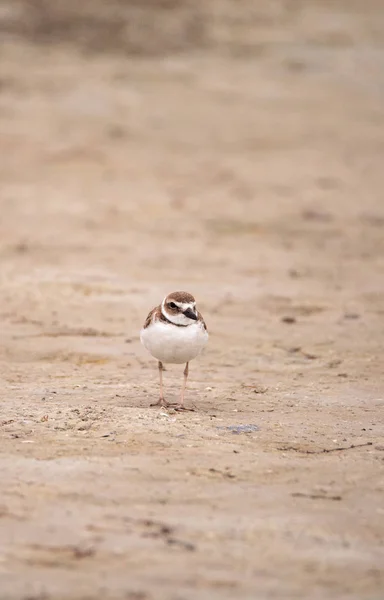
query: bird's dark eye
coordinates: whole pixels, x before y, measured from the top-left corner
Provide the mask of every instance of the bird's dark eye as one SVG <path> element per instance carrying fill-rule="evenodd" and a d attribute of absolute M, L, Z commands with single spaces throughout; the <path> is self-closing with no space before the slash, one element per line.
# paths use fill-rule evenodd
<path fill-rule="evenodd" d="M 177 308 L 176 304 L 174 302 L 170 302 L 169 305 L 169 307 L 173 309 Z"/>

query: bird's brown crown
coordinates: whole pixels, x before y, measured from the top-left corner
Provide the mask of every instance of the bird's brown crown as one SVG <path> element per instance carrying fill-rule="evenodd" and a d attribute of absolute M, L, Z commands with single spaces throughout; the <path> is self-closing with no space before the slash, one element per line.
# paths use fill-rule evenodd
<path fill-rule="evenodd" d="M 181 303 L 194 303 L 195 299 L 190 293 L 182 291 L 177 291 L 167 295 L 166 302 L 168 302 L 173 301 Z"/>

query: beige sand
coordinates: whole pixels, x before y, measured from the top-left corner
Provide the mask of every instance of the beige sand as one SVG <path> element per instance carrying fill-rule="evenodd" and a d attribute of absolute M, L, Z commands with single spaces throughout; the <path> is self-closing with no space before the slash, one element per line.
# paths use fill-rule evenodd
<path fill-rule="evenodd" d="M 0 179 L 1 325 L 0 600 L 93 599 L 158 600 L 289 598 L 379 600 L 384 594 L 383 371 L 384 311 L 384 49 L 379 2 L 302 3 L 273 2 L 248 30 L 246 13 L 225 27 L 225 3 L 215 3 L 219 14 L 203 51 L 187 47 L 167 58 L 59 44 L 36 44 L 28 38 L 7 36 L 2 52 L 0 101 L 1 149 Z M 195 413 L 180 414 L 147 408 L 158 395 L 157 363 L 140 347 L 138 333 L 149 309 L 175 288 L 195 294 L 212 336 L 206 353 L 191 364 L 187 403 L 196 407 Z M 168 367 L 164 377 L 169 400 L 176 398 L 182 381 L 182 366 Z M 257 425 L 257 431 L 233 433 L 230 426 Z"/>

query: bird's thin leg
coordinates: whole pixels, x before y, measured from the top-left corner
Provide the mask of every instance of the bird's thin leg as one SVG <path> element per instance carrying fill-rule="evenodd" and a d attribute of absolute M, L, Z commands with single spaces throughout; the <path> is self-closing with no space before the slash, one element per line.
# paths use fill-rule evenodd
<path fill-rule="evenodd" d="M 184 375 L 182 388 L 180 398 L 180 407 L 184 408 L 184 400 L 185 392 L 187 381 L 189 370 L 189 364 L 187 361 L 184 371 Z"/>
<path fill-rule="evenodd" d="M 158 364 L 159 373 L 160 387 L 160 401 L 164 401 L 163 386 L 163 365 L 161 361 L 159 361 Z"/>
<path fill-rule="evenodd" d="M 159 376 L 160 384 L 160 397 L 158 401 L 149 405 L 152 406 L 150 407 L 155 406 L 165 407 L 169 406 L 168 402 L 165 400 L 163 392 L 163 365 L 161 361 L 158 361 Z"/>
<path fill-rule="evenodd" d="M 184 399 L 186 386 L 188 377 L 189 369 L 189 364 L 187 361 L 184 371 L 184 377 L 180 396 L 180 400 L 179 404 L 175 407 L 176 410 L 183 411 L 194 411 L 194 409 L 189 409 L 185 408 L 184 403 Z"/>

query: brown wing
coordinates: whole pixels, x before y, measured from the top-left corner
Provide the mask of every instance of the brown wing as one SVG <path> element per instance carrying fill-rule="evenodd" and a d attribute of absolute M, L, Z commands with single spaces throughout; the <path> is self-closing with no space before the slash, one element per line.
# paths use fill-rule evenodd
<path fill-rule="evenodd" d="M 206 331 L 208 332 L 207 326 L 200 312 L 198 312 L 198 318 L 201 323 L 202 323 L 205 330 Z"/>
<path fill-rule="evenodd" d="M 144 329 L 148 327 L 151 323 L 156 312 L 158 311 L 159 307 L 156 307 L 150 311 L 146 319 L 143 327 Z"/>

